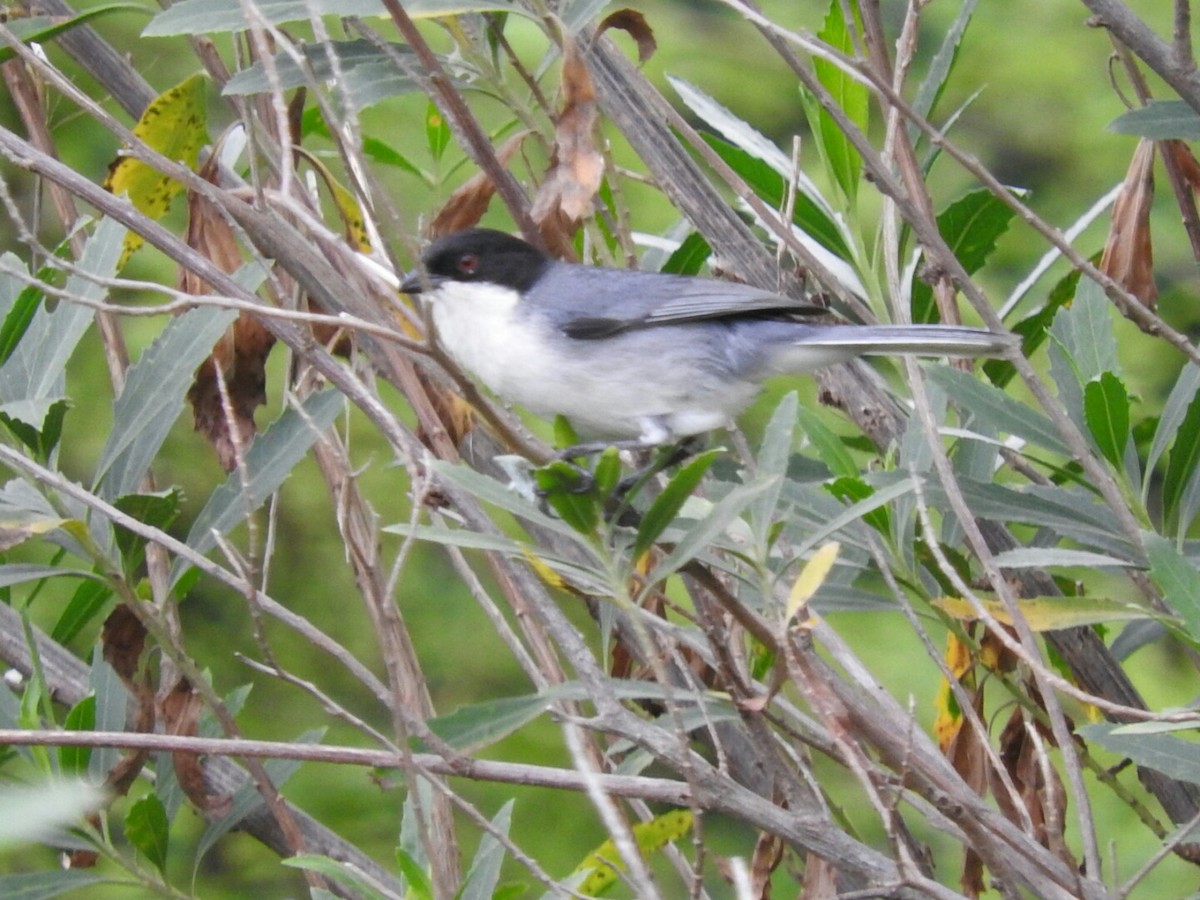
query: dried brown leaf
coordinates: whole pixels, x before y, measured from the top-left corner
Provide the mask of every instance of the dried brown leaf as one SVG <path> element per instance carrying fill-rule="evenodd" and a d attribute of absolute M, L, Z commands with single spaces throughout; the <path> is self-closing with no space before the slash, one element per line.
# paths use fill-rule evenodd
<path fill-rule="evenodd" d="M 133 688 L 136 682 L 135 678 L 145 645 L 146 631 L 142 623 L 126 605 L 118 604 L 107 618 L 103 626 L 101 634 L 103 658 L 117 672 L 127 687 Z"/>
<path fill-rule="evenodd" d="M 1150 308 L 1154 308 L 1158 297 L 1153 275 L 1153 253 L 1150 222 L 1150 214 L 1154 191 L 1153 163 L 1155 144 L 1143 138 L 1138 144 L 1127 172 L 1125 180 L 1114 204 L 1110 229 L 1099 267 L 1103 271 Z"/>
<path fill-rule="evenodd" d="M 211 815 L 218 817 L 228 811 L 232 799 L 228 795 L 213 795 L 208 788 L 200 755 L 194 753 L 178 751 L 172 753 L 172 760 L 177 779 L 186 796 L 199 809 Z M 199 718 L 202 708 L 201 699 L 185 677 L 180 677 L 171 690 L 162 697 L 160 704 L 164 729 L 167 734 L 192 737 L 197 735 Z"/>
<path fill-rule="evenodd" d="M 1023 709 L 1016 709 L 1001 732 L 999 751 L 1000 759 L 1016 791 L 1033 828 L 1033 837 L 1074 869 L 1076 862 L 1066 846 L 1064 830 L 1066 821 L 1066 792 L 1057 771 L 1051 762 L 1043 758 L 1044 747 L 1054 745 L 1050 731 L 1035 721 L 1031 722 Z M 1014 808 L 1012 794 L 997 784 L 994 791 L 1000 811 L 1011 821 L 1020 825 L 1023 820 L 1019 810 Z M 1038 741 L 1031 735 L 1030 728 L 1037 729 Z"/>
<path fill-rule="evenodd" d="M 454 191 L 433 218 L 427 229 L 429 238 L 435 238 L 477 225 L 487 210 L 495 191 L 495 186 L 487 173 L 482 171 L 475 174 Z M 496 152 L 496 158 L 502 166 L 506 166 L 531 132 L 523 130 L 508 139 Z"/>
<path fill-rule="evenodd" d="M 781 838 L 765 831 L 759 833 L 751 859 L 750 873 L 751 883 L 751 896 L 760 900 L 770 900 L 770 878 L 782 859 L 784 846 Z M 809 862 L 816 858 L 810 855 Z"/>
<path fill-rule="evenodd" d="M 597 37 L 610 28 L 614 28 L 625 31 L 633 38 L 637 46 L 639 63 L 645 63 L 657 49 L 657 44 L 652 30 L 642 13 L 632 9 L 626 8 L 613 12 L 602 21 L 597 30 Z"/>
<path fill-rule="evenodd" d="M 549 173 L 539 188 L 530 211 L 549 250 L 570 256 L 570 237 L 580 220 L 591 211 L 594 198 L 599 189 L 604 170 L 604 157 L 596 148 L 594 136 L 598 115 L 596 90 L 577 45 L 571 38 L 565 37 L 563 47 L 562 90 L 563 108 L 556 123 L 555 142 Z"/>
<path fill-rule="evenodd" d="M 194 425 L 211 443 L 225 472 L 236 466 L 238 447 L 244 447 L 255 434 L 254 412 L 266 399 L 265 363 L 275 338 L 255 317 L 243 311 L 215 348 L 211 356 L 197 368 L 188 398 L 193 410 Z M 189 246 L 204 254 L 225 272 L 233 273 L 242 265 L 242 259 L 235 235 L 224 217 L 202 196 L 194 192 L 189 195 L 189 219 L 186 237 Z M 180 287 L 184 292 L 200 295 L 211 291 L 207 283 L 185 269 L 180 276 Z M 212 182 L 217 175 L 211 166 L 205 166 L 199 173 Z M 222 398 L 219 380 L 224 380 L 228 403 Z"/>

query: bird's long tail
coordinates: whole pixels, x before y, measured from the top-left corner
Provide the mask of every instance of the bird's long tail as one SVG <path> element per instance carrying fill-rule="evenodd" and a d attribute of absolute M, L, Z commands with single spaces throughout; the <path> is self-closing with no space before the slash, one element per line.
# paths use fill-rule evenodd
<path fill-rule="evenodd" d="M 1016 345 L 1016 338 L 1010 334 L 963 326 L 920 324 L 916 325 L 881 325 L 877 326 L 845 325 L 824 326 L 805 336 L 801 344 L 811 347 L 824 347 L 843 350 L 848 355 L 1001 356 Z"/>

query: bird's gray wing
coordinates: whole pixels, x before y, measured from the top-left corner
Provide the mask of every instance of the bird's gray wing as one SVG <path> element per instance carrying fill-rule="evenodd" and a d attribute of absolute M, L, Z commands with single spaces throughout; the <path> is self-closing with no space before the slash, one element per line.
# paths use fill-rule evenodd
<path fill-rule="evenodd" d="M 564 334 L 575 339 L 600 339 L 635 329 L 708 320 L 749 316 L 776 315 L 799 319 L 826 315 L 828 311 L 822 307 L 802 303 L 746 285 L 703 278 L 577 266 L 561 266 L 559 272 L 536 289 L 552 291 L 559 297 L 558 325 Z M 563 293 L 571 296 L 565 303 Z"/>

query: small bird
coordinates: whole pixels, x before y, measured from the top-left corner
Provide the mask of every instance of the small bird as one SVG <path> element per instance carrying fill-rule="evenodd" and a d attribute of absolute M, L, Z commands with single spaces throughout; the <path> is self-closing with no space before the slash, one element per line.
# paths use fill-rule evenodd
<path fill-rule="evenodd" d="M 727 426 L 755 397 L 768 377 L 801 373 L 870 353 L 939 356 L 1002 356 L 1014 345 L 1010 335 L 962 326 L 828 324 L 828 311 L 749 286 L 704 278 L 586 266 L 558 261 L 521 239 L 491 229 L 469 229 L 438 238 L 422 254 L 423 269 L 410 274 L 400 287 L 405 293 L 427 295 L 438 341 L 456 362 L 503 399 L 545 417 L 564 415 L 582 436 L 628 446 L 657 447 Z"/>

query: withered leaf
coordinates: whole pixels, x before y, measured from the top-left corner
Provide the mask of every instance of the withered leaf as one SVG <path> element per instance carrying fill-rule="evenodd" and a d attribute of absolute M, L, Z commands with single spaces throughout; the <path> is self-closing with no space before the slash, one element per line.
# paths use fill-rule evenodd
<path fill-rule="evenodd" d="M 133 689 L 140 659 L 145 646 L 146 631 L 142 623 L 132 611 L 124 604 L 118 604 L 106 619 L 102 629 L 103 658 L 117 673 L 128 688 Z"/>
<path fill-rule="evenodd" d="M 594 136 L 598 113 L 595 87 L 574 39 L 565 37 L 563 47 L 562 90 L 563 108 L 556 125 L 554 150 L 548 175 L 540 186 L 532 204 L 531 213 L 548 248 L 564 256 L 570 256 L 570 237 L 580 220 L 591 211 L 593 200 L 600 187 L 604 169 L 604 157 L 596 148 Z"/>
<path fill-rule="evenodd" d="M 608 15 L 600 24 L 597 30 L 597 37 L 610 28 L 614 28 L 625 31 L 633 38 L 637 46 L 639 63 L 645 63 L 657 49 L 657 44 L 652 30 L 642 13 L 628 8 L 623 8 Z"/>
<path fill-rule="evenodd" d="M 495 192 L 495 186 L 486 172 L 481 171 L 475 174 L 454 191 L 436 214 L 427 229 L 429 238 L 434 238 L 475 226 L 483 217 Z M 496 158 L 502 166 L 506 166 L 520 147 L 525 138 L 530 134 L 530 130 L 523 130 L 509 138 L 496 152 Z"/>
<path fill-rule="evenodd" d="M 1150 222 L 1150 214 L 1154 190 L 1153 166 L 1155 144 L 1151 141 L 1144 139 L 1138 143 L 1119 194 L 1114 204 L 1109 235 L 1098 267 L 1151 309 L 1155 307 L 1158 295 L 1153 275 L 1153 255 Z"/>
<path fill-rule="evenodd" d="M 250 313 L 243 311 L 210 355 L 197 369 L 187 398 L 192 407 L 195 429 L 208 437 L 225 472 L 236 467 L 238 448 L 246 446 L 255 433 L 254 410 L 266 401 L 265 363 L 275 337 Z M 189 217 L 186 238 L 189 245 L 210 259 L 225 272 L 233 273 L 241 266 L 242 260 L 235 235 L 224 217 L 200 194 L 191 192 L 188 203 Z M 208 284 L 189 271 L 182 270 L 179 289 L 191 294 L 202 295 L 210 291 Z M 198 173 L 212 182 L 216 176 L 215 167 L 209 163 Z M 221 395 L 221 380 L 223 380 L 228 402 Z"/>
<path fill-rule="evenodd" d="M 219 816 L 227 812 L 231 804 L 231 798 L 226 795 L 213 795 L 208 788 L 199 754 L 179 751 L 172 753 L 172 760 L 177 779 L 186 796 L 199 809 L 213 816 Z M 200 698 L 186 678 L 181 676 L 172 688 L 161 699 L 161 709 L 165 732 L 172 735 L 195 736 L 198 732 L 198 723 L 202 706 Z"/>

